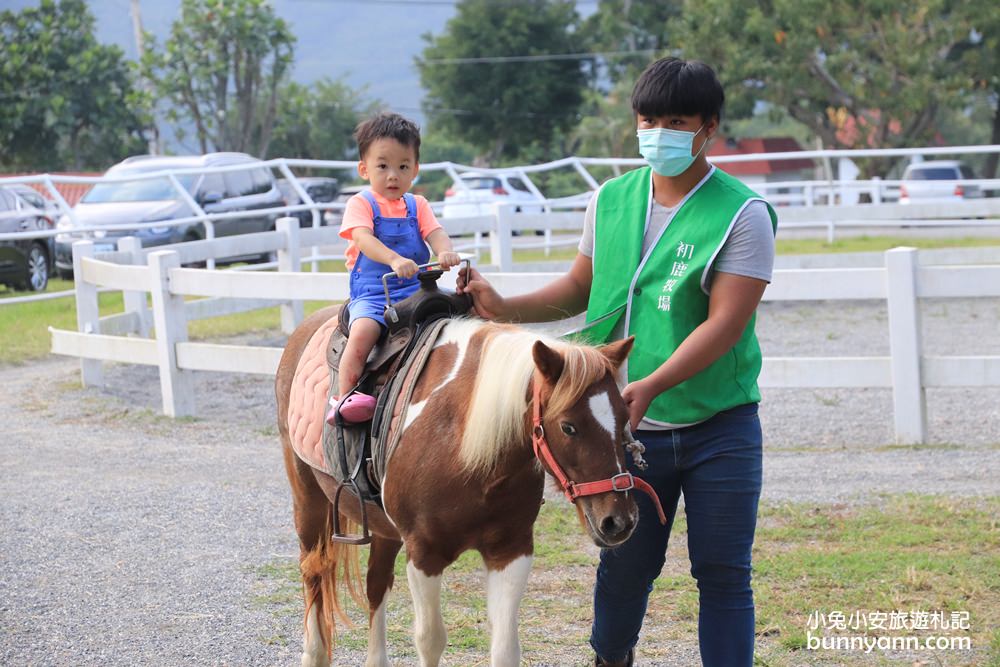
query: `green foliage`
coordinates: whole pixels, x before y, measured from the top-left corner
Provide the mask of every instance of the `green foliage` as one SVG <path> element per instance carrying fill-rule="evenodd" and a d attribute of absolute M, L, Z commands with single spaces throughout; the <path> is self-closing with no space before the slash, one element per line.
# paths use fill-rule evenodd
<path fill-rule="evenodd" d="M 991 0 L 964 0 L 956 5 L 957 18 L 963 28 L 967 28 L 965 33 L 967 37 L 959 46 L 954 55 L 961 69 L 969 78 L 968 94 L 976 105 L 986 103 L 993 110 L 984 123 L 989 128 L 987 142 L 994 144 L 1000 143 L 1000 14 Z M 987 178 L 996 177 L 999 156 L 994 153 L 986 158 L 981 176 Z"/>
<path fill-rule="evenodd" d="M 277 114 L 272 139 L 268 148 L 268 156 L 296 158 L 338 160 L 356 159 L 357 153 L 353 135 L 354 128 L 366 116 L 375 111 L 377 103 L 363 103 L 363 91 L 354 90 L 341 80 L 332 80 L 324 78 L 309 87 L 293 82 L 282 85 L 278 93 Z"/>
<path fill-rule="evenodd" d="M 447 161 L 459 164 L 471 164 L 476 158 L 476 148 L 450 134 L 433 129 L 427 133 L 422 132 L 420 161 L 424 164 Z M 452 185 L 452 180 L 444 171 L 422 171 L 419 175 L 418 180 L 414 186 L 414 192 L 423 195 L 431 201 L 439 201 L 443 199 L 445 191 Z"/>
<path fill-rule="evenodd" d="M 926 145 L 933 138 L 938 112 L 961 104 L 962 81 L 947 54 L 965 36 L 949 10 L 949 0 L 918 0 L 914 2 L 851 0 L 834 4 L 820 0 L 773 0 L 763 3 L 746 3 L 729 0 L 706 0 L 686 5 L 684 14 L 671 24 L 671 33 L 686 56 L 701 59 L 716 67 L 727 93 L 727 107 L 747 110 L 758 100 L 769 102 L 809 128 L 829 147 L 850 148 Z"/>
<path fill-rule="evenodd" d="M 593 157 L 613 156 L 618 157 L 638 157 L 638 145 L 636 137 L 636 119 L 631 109 L 630 98 L 633 83 L 632 79 L 621 79 L 608 93 L 592 90 L 587 93 L 587 112 L 573 133 L 576 143 L 575 154 Z"/>
<path fill-rule="evenodd" d="M 0 167 L 8 170 L 49 171 L 64 169 L 101 169 L 131 153 L 143 151 L 141 108 L 144 100 L 133 84 L 134 76 L 118 47 L 98 44 L 94 36 L 94 18 L 83 0 L 43 0 L 38 7 L 28 8 L 18 13 L 7 11 L 0 12 Z"/>
<path fill-rule="evenodd" d="M 475 146 L 484 162 L 488 164 L 500 159 L 517 157 L 526 145 L 534 141 L 551 151 L 558 132 L 567 130 L 576 123 L 585 80 L 579 61 L 574 59 L 496 62 L 453 62 L 457 59 L 511 56 L 565 54 L 580 51 L 579 42 L 573 33 L 578 21 L 573 2 L 565 0 L 525 0 L 513 3 L 498 3 L 491 0 L 462 0 L 443 34 L 438 37 L 424 36 L 428 44 L 418 62 L 422 84 L 427 92 L 424 107 L 433 126 Z"/>
<path fill-rule="evenodd" d="M 602 58 L 610 80 L 616 83 L 627 82 L 629 87 L 649 62 L 658 56 L 652 56 L 647 52 L 652 51 L 664 56 L 669 45 L 668 22 L 681 14 L 681 0 L 660 0 L 656 2 L 646 2 L 639 0 L 600 0 L 597 10 L 582 23 L 581 34 L 590 46 L 592 51 L 605 53 L 639 51 L 643 53 Z"/>
<path fill-rule="evenodd" d="M 144 55 L 143 64 L 148 77 L 154 82 L 159 98 L 168 100 L 174 105 L 167 110 L 167 120 L 177 121 L 183 119 L 194 124 L 202 153 L 212 149 L 250 152 L 262 156 L 267 154 L 276 115 L 279 85 L 291 69 L 295 39 L 288 26 L 264 0 L 183 0 L 181 16 L 172 26 L 171 35 L 160 52 L 149 35 L 151 46 Z"/>

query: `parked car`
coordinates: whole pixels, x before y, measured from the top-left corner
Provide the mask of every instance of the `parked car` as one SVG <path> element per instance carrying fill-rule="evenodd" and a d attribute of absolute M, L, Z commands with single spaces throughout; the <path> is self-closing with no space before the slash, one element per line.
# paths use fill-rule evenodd
<path fill-rule="evenodd" d="M 149 227 L 137 230 L 116 231 L 74 232 L 74 227 L 167 221 L 190 217 L 192 210 L 167 179 L 167 177 L 138 180 L 96 183 L 73 209 L 75 221 L 66 214 L 59 219 L 58 229 L 65 231 L 55 239 L 56 271 L 66 277 L 72 276 L 72 243 L 83 238 L 93 239 L 97 252 L 115 250 L 118 237 L 135 236 L 147 247 L 205 239 L 205 225 L 195 222 L 177 226 Z M 252 211 L 284 206 L 283 198 L 270 168 L 261 167 L 235 171 L 204 174 L 190 173 L 177 175 L 177 180 L 207 214 L 248 211 L 248 216 L 214 221 L 215 237 L 273 230 L 280 212 L 253 214 Z M 129 158 L 109 169 L 104 176 L 121 177 L 166 170 L 258 164 L 262 161 L 242 153 L 212 153 L 200 156 L 138 156 Z M 267 262 L 269 255 L 227 258 L 231 261 L 257 259 Z"/>
<path fill-rule="evenodd" d="M 26 184 L 16 183 L 5 186 L 11 190 L 20 198 L 28 204 L 41 211 L 49 218 L 54 221 L 58 219 L 60 212 L 58 205 L 53 200 L 46 198 L 41 192 Z"/>
<path fill-rule="evenodd" d="M 960 201 L 966 199 L 983 197 L 982 190 L 976 184 L 955 183 L 955 181 L 975 179 L 976 177 L 970 168 L 960 161 L 948 160 L 916 162 L 907 166 L 901 180 L 899 204 L 910 204 L 918 201 L 923 203 Z"/>
<path fill-rule="evenodd" d="M 305 177 L 297 179 L 311 199 L 317 204 L 333 202 L 339 193 L 339 183 L 336 178 L 324 177 Z M 302 200 L 290 182 L 286 179 L 279 179 L 278 184 L 287 205 L 292 206 L 301 204 Z M 299 219 L 301 227 L 313 225 L 312 211 L 308 210 L 302 210 L 289 214 Z M 321 224 L 329 224 L 331 209 L 322 209 Z"/>
<path fill-rule="evenodd" d="M 51 271 L 53 255 L 53 244 L 52 237 L 44 238 L 8 240 L 0 241 L 0 282 L 21 290 L 42 291 L 46 289 Z M 5 233 L 36 231 L 50 231 L 54 228 L 52 219 L 46 215 L 43 210 L 31 205 L 16 194 L 17 188 L 10 186 L 0 186 L 0 232 Z"/>
<path fill-rule="evenodd" d="M 515 212 L 540 213 L 544 211 L 543 199 L 531 191 L 520 176 L 514 173 L 493 173 L 467 172 L 460 175 L 461 180 L 465 187 L 456 183 L 446 191 L 442 217 L 447 218 L 493 215 L 495 203 L 510 203 L 515 205 Z"/>

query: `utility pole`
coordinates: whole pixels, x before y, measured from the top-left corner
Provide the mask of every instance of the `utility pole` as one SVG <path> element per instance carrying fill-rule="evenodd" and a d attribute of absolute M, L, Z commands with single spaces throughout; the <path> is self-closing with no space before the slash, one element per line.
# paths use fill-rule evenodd
<path fill-rule="evenodd" d="M 141 16 L 140 0 L 130 0 L 130 11 L 134 36 L 137 52 L 137 59 L 141 64 L 144 53 L 144 43 Z M 152 110 L 151 125 L 149 129 L 150 134 L 148 142 L 148 148 L 149 154 L 154 155 L 158 154 L 158 145 L 159 135 L 155 115 L 155 104 Z M 140 75 L 140 80 L 143 90 L 152 97 L 150 81 L 144 76 Z"/>

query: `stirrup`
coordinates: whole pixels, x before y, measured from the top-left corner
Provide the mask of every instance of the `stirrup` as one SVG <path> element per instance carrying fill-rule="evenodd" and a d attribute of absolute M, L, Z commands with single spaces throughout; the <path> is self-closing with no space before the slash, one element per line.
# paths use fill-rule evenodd
<path fill-rule="evenodd" d="M 344 544 L 359 545 L 369 544 L 372 540 L 368 525 L 368 516 L 365 502 L 361 496 L 355 481 L 351 479 L 339 484 L 333 503 L 331 504 L 332 522 L 333 531 L 330 537 L 331 541 Z M 360 505 L 362 519 L 361 524 L 362 533 L 358 535 L 349 535 L 341 532 L 339 507 L 342 492 L 349 483 L 353 488 L 353 492 Z"/>

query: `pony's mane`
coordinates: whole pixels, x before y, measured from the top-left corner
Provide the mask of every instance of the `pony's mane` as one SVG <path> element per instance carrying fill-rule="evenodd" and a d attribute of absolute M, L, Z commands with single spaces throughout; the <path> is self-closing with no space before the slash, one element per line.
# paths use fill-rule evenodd
<path fill-rule="evenodd" d="M 486 324 L 479 329 L 485 336 L 461 445 L 461 460 L 466 469 L 475 474 L 483 474 L 491 471 L 504 451 L 527 438 L 525 418 L 529 405 L 527 395 L 535 367 L 532 352 L 534 342 L 540 340 L 563 355 L 564 368 L 545 407 L 546 414 L 557 414 L 566 410 L 579 400 L 588 387 L 602 379 L 609 372 L 616 374 L 612 363 L 594 347 L 566 343 L 549 336 L 509 326 Z"/>

